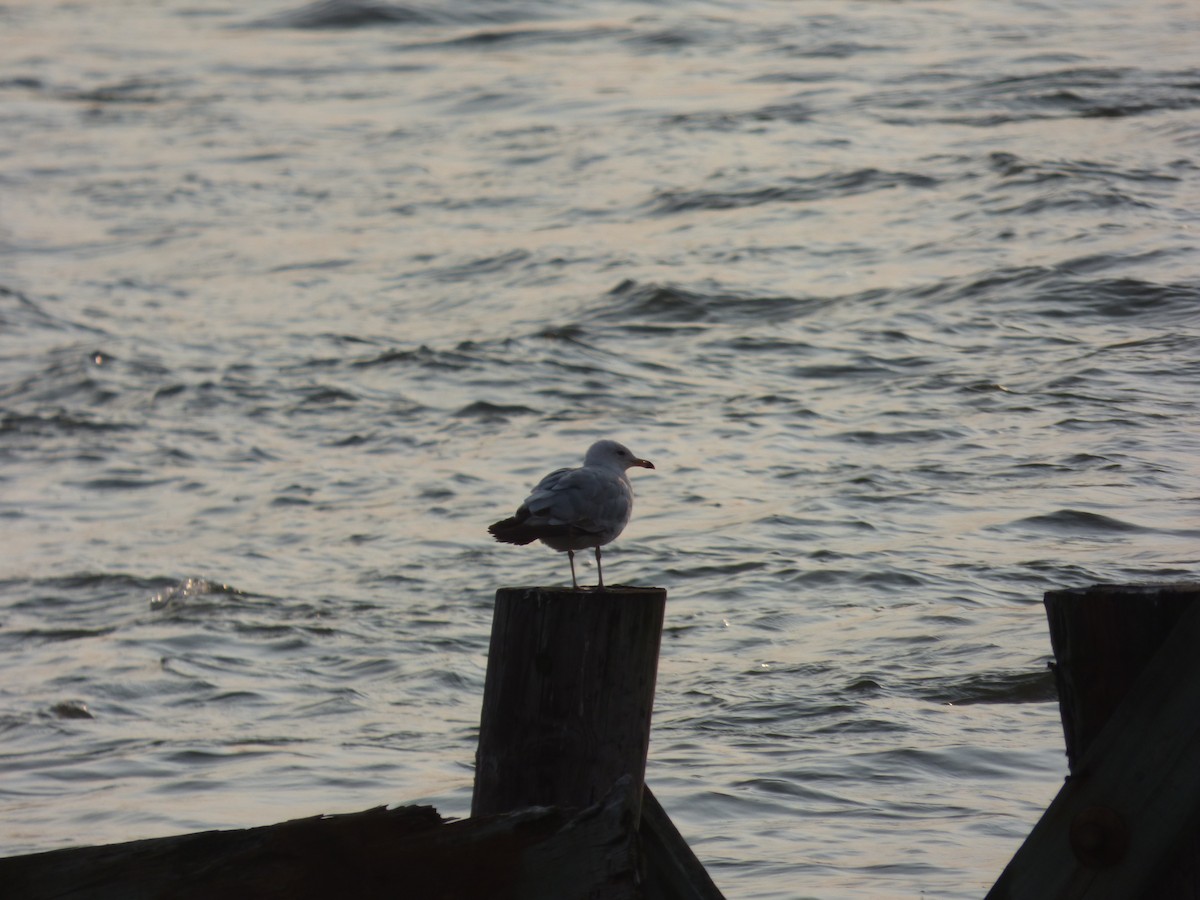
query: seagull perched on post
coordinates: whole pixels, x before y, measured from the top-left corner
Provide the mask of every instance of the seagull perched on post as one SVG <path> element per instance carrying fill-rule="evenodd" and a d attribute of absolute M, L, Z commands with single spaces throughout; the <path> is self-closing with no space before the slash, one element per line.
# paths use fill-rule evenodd
<path fill-rule="evenodd" d="M 630 518 L 633 502 L 633 489 L 625 471 L 631 467 L 656 468 L 651 461 L 636 457 L 628 448 L 614 440 L 599 440 L 588 449 L 582 468 L 560 468 L 542 478 L 514 515 L 491 525 L 488 530 L 499 541 L 523 546 L 538 540 L 555 550 L 568 553 L 574 589 L 579 590 L 574 564 L 575 551 L 594 546 L 598 573 L 598 588 L 604 590 L 600 548 L 614 540 L 623 530 Z"/>

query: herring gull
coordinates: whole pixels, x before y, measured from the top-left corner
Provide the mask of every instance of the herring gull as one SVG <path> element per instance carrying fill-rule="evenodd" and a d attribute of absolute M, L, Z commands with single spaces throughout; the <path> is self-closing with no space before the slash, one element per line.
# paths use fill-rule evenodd
<path fill-rule="evenodd" d="M 588 449 L 582 467 L 558 469 L 545 476 L 512 516 L 490 525 L 488 531 L 499 541 L 523 546 L 538 540 L 555 550 L 568 553 L 574 589 L 579 590 L 574 564 L 574 551 L 594 547 L 598 574 L 598 589 L 604 589 L 601 565 L 601 547 L 613 541 L 624 529 L 630 518 L 633 502 L 633 490 L 625 471 L 631 467 L 656 468 L 650 461 L 636 457 L 628 448 L 613 440 L 599 440 Z"/>

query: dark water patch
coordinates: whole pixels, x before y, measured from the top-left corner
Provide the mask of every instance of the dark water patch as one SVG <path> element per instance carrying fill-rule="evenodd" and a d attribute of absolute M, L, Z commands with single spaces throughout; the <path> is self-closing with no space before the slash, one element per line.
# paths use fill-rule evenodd
<path fill-rule="evenodd" d="M 354 264 L 354 260 L 343 258 L 316 260 L 307 262 L 295 263 L 278 266 L 267 271 L 274 273 L 307 270 L 326 270 L 342 268 Z"/>
<path fill-rule="evenodd" d="M 1080 278 L 1127 267 L 1162 267 L 1171 264 L 1178 253 L 1164 249 L 1156 249 L 1143 252 L 1117 253 L 1097 253 L 1071 258 L 1055 264 L 1051 267 L 1054 272 L 1065 275 Z"/>
<path fill-rule="evenodd" d="M 235 707 L 254 706 L 266 706 L 271 704 L 272 700 L 260 692 L 244 690 L 225 690 L 216 693 L 207 700 L 211 703 Z"/>
<path fill-rule="evenodd" d="M 761 561 L 748 561 L 744 562 L 715 565 L 696 565 L 687 567 L 673 568 L 666 569 L 664 573 L 673 575 L 682 579 L 711 578 L 718 576 L 725 576 L 761 570 L 768 567 L 768 563 Z"/>
<path fill-rule="evenodd" d="M 190 748 L 165 752 L 161 757 L 163 761 L 184 767 L 210 766 L 222 763 L 233 757 L 251 757 L 266 754 L 273 751 L 264 748 L 260 749 L 244 745 L 233 748 L 222 747 L 206 750 L 201 750 Z M 193 781 L 182 785 L 177 782 L 172 782 L 167 789 L 194 790 L 206 785 L 200 781 Z M 206 786 L 210 789 L 214 786 L 210 784 Z"/>
<path fill-rule="evenodd" d="M 1074 509 L 1061 509 L 1052 513 L 1020 519 L 1003 528 L 1014 526 L 1029 529 L 1052 532 L 1067 535 L 1084 534 L 1101 535 L 1130 534 L 1154 531 L 1130 522 L 1097 513 Z"/>
<path fill-rule="evenodd" d="M 1168 185 L 1179 184 L 1183 179 L 1177 173 L 1141 168 L 1119 168 L 1110 164 L 1086 160 L 1029 160 L 1012 153 L 996 151 L 990 154 L 988 159 L 990 167 L 1001 176 L 1007 186 L 1042 185 L 1051 182 L 1078 180 L 1126 181 L 1138 184 L 1155 183 Z"/>
<path fill-rule="evenodd" d="M 49 301 L 33 299 L 28 293 L 0 285 L 0 330 L 9 335 L 45 329 L 50 331 L 81 332 L 99 336 L 106 336 L 107 332 L 103 329 L 88 323 L 81 323 L 55 314 L 49 310 Z"/>
<path fill-rule="evenodd" d="M 708 131 L 725 132 L 745 130 L 762 131 L 762 126 L 774 121 L 787 125 L 802 125 L 811 120 L 817 111 L 808 100 L 792 100 L 751 109 L 704 109 L 664 116 L 662 122 L 666 127 L 679 128 L 690 131 Z"/>
<path fill-rule="evenodd" d="M 491 403 L 486 401 L 475 401 L 453 412 L 453 416 L 459 418 L 470 418 L 490 422 L 503 422 L 515 417 L 540 414 L 537 410 L 521 405 L 507 405 Z"/>
<path fill-rule="evenodd" d="M 868 446 L 884 446 L 918 444 L 931 445 L 939 442 L 959 439 L 963 436 L 962 432 L 952 429 L 906 429 L 891 431 L 885 431 L 873 429 L 863 429 L 840 433 L 835 436 L 837 441 Z"/>
<path fill-rule="evenodd" d="M 843 60 L 866 54 L 894 51 L 897 45 L 870 42 L 859 37 L 864 33 L 849 17 L 825 15 L 806 15 L 802 25 L 788 30 L 785 41 L 779 29 L 757 30 L 754 37 L 766 47 L 771 57 L 792 60 L 826 59 Z M 766 80 L 790 82 L 797 80 L 808 80 L 812 70 L 798 66 L 796 70 L 789 70 L 765 76 Z M 826 73 L 820 74 L 824 77 L 834 77 Z"/>
<path fill-rule="evenodd" d="M 436 281 L 444 283 L 455 283 L 465 281 L 472 281 L 482 277 L 494 276 L 529 260 L 532 256 L 529 252 L 522 250 L 513 250 L 501 254 L 473 259 L 456 264 L 427 270 L 422 274 Z"/>
<path fill-rule="evenodd" d="M 163 102 L 167 98 L 163 96 L 169 87 L 177 86 L 165 83 L 135 79 L 129 81 L 86 89 L 62 92 L 62 98 L 96 104 L 155 104 Z"/>
<path fill-rule="evenodd" d="M 1085 315 L 1114 319 L 1125 319 L 1137 317 L 1161 317 L 1167 313 L 1172 318 L 1193 316 L 1200 307 L 1200 282 L 1155 283 L 1133 278 L 1099 279 L 1087 281 L 1060 277 L 1049 281 L 1039 293 L 1039 299 L 1046 301 L 1040 307 L 1041 314 L 1046 317 L 1070 319 Z"/>
<path fill-rule="evenodd" d="M 815 116 L 815 109 L 810 102 L 800 99 L 796 99 L 785 102 L 767 105 L 752 110 L 743 117 L 747 123 L 781 123 L 793 125 L 808 123 Z"/>
<path fill-rule="evenodd" d="M 533 101 L 534 95 L 490 90 L 471 92 L 455 101 L 448 111 L 456 115 L 476 116 L 514 110 Z M 528 201 L 523 197 L 512 197 L 504 198 L 491 197 L 470 200 L 469 204 L 504 205 L 521 205 Z M 442 280 L 458 280 L 463 277 L 470 277 L 471 268 L 467 267 L 460 276 L 447 278 L 443 275 Z M 485 272 L 497 270 L 493 261 L 485 261 Z"/>
<path fill-rule="evenodd" d="M 363 696 L 359 691 L 349 688 L 328 688 L 322 691 L 324 698 L 298 705 L 288 711 L 288 715 L 280 718 L 290 719 L 294 716 L 306 718 L 313 717 L 346 715 L 355 712 L 362 704 Z"/>
<path fill-rule="evenodd" d="M 374 434 L 364 434 L 354 433 L 343 437 L 335 438 L 326 442 L 327 446 L 338 448 L 343 448 L 364 446 L 368 446 L 380 439 Z"/>
<path fill-rule="evenodd" d="M 861 572 L 856 575 L 854 580 L 857 584 L 880 588 L 900 588 L 905 589 L 926 586 L 926 580 L 920 576 L 914 574 L 893 569 L 886 570 Z"/>
<path fill-rule="evenodd" d="M 869 376 L 886 374 L 888 370 L 883 366 L 877 364 L 865 357 L 861 362 L 835 363 L 819 363 L 790 367 L 787 374 L 792 378 L 802 381 L 827 381 L 848 383 Z"/>
<path fill-rule="evenodd" d="M 13 76 L 0 78 L 0 89 L 5 90 L 17 89 L 24 90 L 43 90 L 46 86 L 45 82 L 40 78 L 33 76 Z"/>
<path fill-rule="evenodd" d="M 1173 72 L 1148 69 L 1069 70 L 1064 76 L 1051 76 L 1059 85 L 1040 94 L 1052 104 L 1064 106 L 1076 115 L 1087 117 L 1121 117 L 1168 110 L 1188 110 L 1200 107 L 1200 68 Z"/>
<path fill-rule="evenodd" d="M 154 401 L 164 400 L 172 398 L 184 393 L 188 388 L 187 384 L 177 383 L 164 386 L 155 390 L 152 399 Z"/>
<path fill-rule="evenodd" d="M 1188 110 L 1200 107 L 1200 70 L 1165 71 L 1147 68 L 1109 67 L 1070 67 L 983 80 L 964 80 L 956 86 L 946 84 L 935 93 L 926 91 L 921 75 L 914 76 L 915 85 L 907 83 L 862 97 L 859 102 L 868 109 L 879 110 L 882 118 L 896 124 L 920 125 L 931 122 L 992 128 L 1008 123 L 1043 119 L 1125 117 L 1157 112 Z"/>
<path fill-rule="evenodd" d="M 84 701 L 72 700 L 55 703 L 49 710 L 50 714 L 57 718 L 64 719 L 94 719 L 95 717 Z"/>
<path fill-rule="evenodd" d="M 786 321 L 810 312 L 816 301 L 784 296 L 764 296 L 748 295 L 714 288 L 709 291 L 625 280 L 606 293 L 604 307 L 589 317 L 602 321 L 621 322 L 631 326 L 648 322 L 660 322 L 697 325 L 720 322 L 767 323 Z"/>
<path fill-rule="evenodd" d="M 662 118 L 663 125 L 669 128 L 711 132 L 732 132 L 745 128 L 748 123 L 759 123 L 760 127 L 762 122 L 741 111 L 715 110 L 702 110 L 673 114 Z"/>
<path fill-rule="evenodd" d="M 921 749 L 913 747 L 898 747 L 869 755 L 871 765 L 884 781 L 907 782 L 916 775 L 922 782 L 930 779 L 963 778 L 980 779 L 990 783 L 1011 776 L 1011 769 L 1015 764 L 1010 755 L 983 747 L 962 747 L 930 749 Z M 906 804 L 893 803 L 877 812 L 883 818 L 910 818 L 920 810 L 905 808 Z M 927 811 L 931 815 L 945 815 L 945 810 Z"/>
<path fill-rule="evenodd" d="M 858 694 L 873 695 L 884 693 L 883 686 L 875 679 L 868 677 L 861 677 L 856 679 L 846 686 L 845 692 L 852 695 Z"/>
<path fill-rule="evenodd" d="M 1106 211 L 1118 209 L 1153 209 L 1153 204 L 1141 200 L 1127 192 L 1120 191 L 1112 187 L 1107 187 L 1097 190 L 1065 185 L 1058 190 L 1021 202 L 987 204 L 986 211 L 993 215 L 1038 215 L 1052 211 Z"/>
<path fill-rule="evenodd" d="M 411 366 L 438 371 L 456 372 L 478 365 L 481 360 L 477 354 L 469 352 L 474 349 L 474 344 L 462 344 L 454 350 L 436 350 L 425 345 L 410 349 L 389 349 L 370 357 L 354 360 L 349 364 L 355 368 L 366 368 L 397 365 Z"/>
<path fill-rule="evenodd" d="M 983 209 L 991 215 L 1032 215 L 1058 210 L 1109 210 L 1118 208 L 1151 209 L 1156 205 L 1143 197 L 1149 185 L 1172 188 L 1183 182 L 1178 172 L 1138 168 L 1119 168 L 1108 164 L 1084 160 L 1030 161 L 1007 152 L 997 152 L 990 155 L 989 164 L 1000 176 L 1000 182 L 989 191 L 993 195 L 984 200 Z"/>
<path fill-rule="evenodd" d="M 81 640 L 109 635 L 117 630 L 115 626 L 103 626 L 99 627 L 78 627 L 36 628 L 13 631 L 6 636 L 13 637 L 20 641 L 33 641 L 43 643 L 48 643 Z"/>
<path fill-rule="evenodd" d="M 412 6 L 363 0 L 318 0 L 295 9 L 280 12 L 250 22 L 245 27 L 314 30 L 340 30 L 382 25 L 416 24 L 421 25 L 434 24 L 454 20 L 452 15 Z"/>
<path fill-rule="evenodd" d="M 759 799 L 764 795 L 784 797 L 810 811 L 827 811 L 844 808 L 845 800 L 839 795 L 826 790 L 820 790 L 813 786 L 820 778 L 816 773 L 803 771 L 787 774 L 794 777 L 779 778 L 775 777 L 758 777 L 738 780 L 733 784 L 748 797 Z M 758 815 L 762 816 L 763 810 L 759 809 Z"/>
<path fill-rule="evenodd" d="M 99 406 L 109 404 L 120 396 L 117 384 L 103 368 L 112 358 L 99 351 L 75 346 L 53 350 L 37 361 L 41 366 L 37 372 L 18 379 L 0 388 L 0 401 L 41 404 L 54 404 L 69 401 L 81 403 L 86 406 Z"/>
<path fill-rule="evenodd" d="M 532 336 L 548 340 L 587 347 L 583 339 L 588 335 L 586 329 L 578 323 L 569 323 L 564 325 L 552 325 L 538 331 Z"/>
<path fill-rule="evenodd" d="M 22 715 L 17 715 L 6 713 L 0 715 L 0 735 L 16 731 L 29 725 L 32 717 L 28 714 Z M 11 795 L 12 792 L 7 790 L 3 793 Z"/>
<path fill-rule="evenodd" d="M 300 411 L 307 407 L 333 407 L 346 408 L 358 402 L 360 398 L 351 392 L 341 388 L 330 386 L 314 386 L 303 389 L 301 401 L 293 408 Z"/>
<path fill-rule="evenodd" d="M 857 716 L 815 726 L 805 732 L 810 735 L 881 735 L 903 733 L 910 731 L 909 727 L 898 722 L 873 716 Z M 839 706 L 831 704 L 825 709 L 820 711 L 822 715 L 845 713 L 850 714 L 859 713 L 854 707 Z M 899 773 L 890 776 L 878 774 L 874 780 L 883 781 L 891 780 L 898 781 L 903 780 Z"/>
<path fill-rule="evenodd" d="M 36 414 L 7 413 L 0 417 L 0 441 L 7 435 L 43 438 L 59 435 L 72 435 L 126 431 L 134 430 L 138 427 L 128 423 L 98 420 L 90 417 L 83 411 L 63 412 Z"/>
<path fill-rule="evenodd" d="M 937 703 L 953 705 L 1036 703 L 1054 702 L 1059 698 L 1053 674 L 1048 667 L 1036 671 L 1016 672 L 986 672 L 974 673 L 962 679 L 953 679 L 942 677 L 926 680 L 919 684 L 915 694 L 922 699 Z"/>
<path fill-rule="evenodd" d="M 903 292 L 919 300 L 953 302 L 983 298 L 991 298 L 1011 304 L 1014 294 L 1028 296 L 1034 287 L 1046 280 L 1052 270 L 1044 267 L 1026 266 L 993 269 L 981 274 L 952 278 L 909 289 Z M 889 295 L 894 296 L 893 292 L 886 292 L 883 299 L 889 299 Z"/>
<path fill-rule="evenodd" d="M 983 274 L 952 278 L 898 292 L 926 303 L 934 302 L 956 304 L 968 301 L 978 305 L 985 301 L 1036 316 L 1057 319 L 1091 318 L 1120 320 L 1141 317 L 1169 322 L 1192 316 L 1200 306 L 1200 283 L 1186 282 L 1157 283 L 1135 278 L 1087 278 L 1087 272 L 1124 265 L 1128 261 L 1120 257 L 1101 259 L 1089 256 L 1055 265 L 1000 268 Z M 1047 342 L 1074 343 L 1069 337 L 1044 334 L 1039 339 Z"/>
<path fill-rule="evenodd" d="M 628 33 L 626 29 L 593 26 L 576 28 L 550 26 L 535 28 L 515 28 L 483 30 L 444 40 L 409 44 L 403 49 L 431 49 L 440 48 L 489 49 L 493 47 L 511 51 L 543 45 L 571 44 L 598 41 L 614 36 Z"/>
<path fill-rule="evenodd" d="M 346 660 L 337 664 L 338 673 L 336 677 L 347 680 L 378 679 L 389 678 L 402 668 L 393 657 L 370 657 L 365 659 Z"/>
<path fill-rule="evenodd" d="M 827 565 L 799 573 L 792 577 L 787 579 L 787 583 L 809 588 L 825 588 L 842 587 L 858 583 L 861 572 L 850 569 L 836 568 Z"/>
<path fill-rule="evenodd" d="M 1122 469 L 1123 463 L 1105 457 L 1086 454 L 1077 454 L 1060 460 L 1044 460 L 1021 462 L 1014 462 L 996 471 L 996 475 L 1007 478 L 1028 479 L 1043 481 L 1048 477 L 1058 474 L 1076 474 L 1088 471 L 1100 471 L 1115 472 Z"/>
<path fill-rule="evenodd" d="M 939 181 L 931 176 L 917 173 L 883 171 L 872 167 L 843 172 L 832 172 L 808 178 L 785 178 L 782 183 L 763 187 L 737 188 L 722 191 L 704 190 L 670 190 L 660 192 L 644 205 L 650 215 L 675 215 L 688 212 L 736 209 L 776 203 L 810 203 L 898 188 L 925 189 L 936 187 Z"/>
<path fill-rule="evenodd" d="M 272 499 L 271 505 L 275 507 L 307 507 L 313 505 L 314 501 L 311 496 L 315 492 L 315 488 L 309 488 L 297 485 L 292 485 L 285 489 L 287 493 L 281 494 Z"/>
<path fill-rule="evenodd" d="M 642 53 L 659 52 L 670 52 L 706 42 L 706 37 L 701 32 L 682 27 L 671 27 L 632 35 L 624 39 L 622 43 Z"/>
<path fill-rule="evenodd" d="M 163 577 L 142 577 L 121 573 L 84 572 L 70 575 L 29 580 L 14 579 L 2 584 L 10 595 L 25 595 L 15 607 L 26 610 L 56 610 L 60 619 L 63 611 L 69 613 L 90 609 L 98 602 L 106 606 L 114 601 L 118 602 L 163 590 L 174 583 L 174 579 Z"/>
<path fill-rule="evenodd" d="M 176 479 L 166 478 L 154 478 L 138 477 L 138 472 L 129 472 L 125 474 L 116 474 L 80 481 L 66 482 L 88 490 L 105 491 L 132 491 L 143 490 L 171 483 Z"/>

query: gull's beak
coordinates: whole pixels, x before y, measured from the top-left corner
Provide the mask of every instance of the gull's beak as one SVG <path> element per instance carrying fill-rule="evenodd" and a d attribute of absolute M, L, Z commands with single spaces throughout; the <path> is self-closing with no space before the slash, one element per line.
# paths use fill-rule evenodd
<path fill-rule="evenodd" d="M 633 465 L 638 466 L 649 469 L 655 469 L 655 465 L 651 461 L 644 459 L 635 459 L 632 464 Z"/>

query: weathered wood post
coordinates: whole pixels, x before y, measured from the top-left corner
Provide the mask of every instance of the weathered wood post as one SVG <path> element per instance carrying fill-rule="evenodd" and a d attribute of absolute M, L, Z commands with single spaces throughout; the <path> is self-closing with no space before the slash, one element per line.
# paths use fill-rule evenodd
<path fill-rule="evenodd" d="M 1055 661 L 1052 665 L 1057 686 L 1069 768 L 1072 773 L 1135 682 L 1193 602 L 1200 601 L 1200 584 L 1166 584 L 1162 585 L 1095 585 L 1090 587 L 1050 591 L 1045 594 L 1044 602 Z"/>
<path fill-rule="evenodd" d="M 1200 892 L 1200 584 L 1099 586 L 1047 593 L 1045 597 L 1071 775 L 987 896 L 989 900 L 1102 900 L 1198 900 Z"/>
<path fill-rule="evenodd" d="M 615 587 L 594 591 L 531 587 L 497 590 L 481 719 L 471 816 L 500 814 L 538 805 L 580 810 L 604 799 L 621 776 L 629 776 L 630 804 L 636 818 L 640 810 L 666 596 L 666 589 Z"/>

